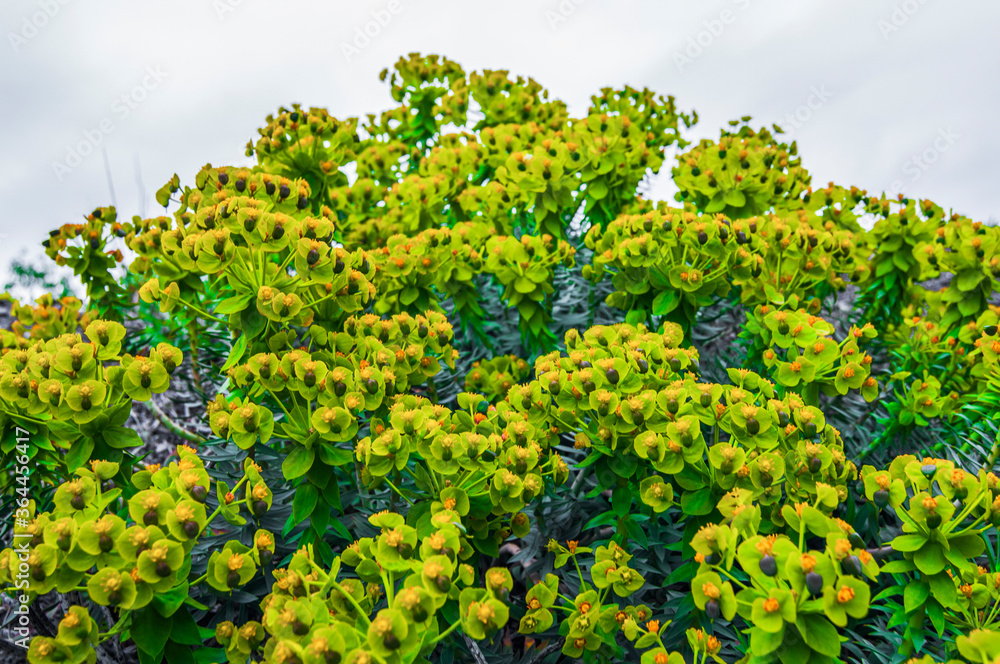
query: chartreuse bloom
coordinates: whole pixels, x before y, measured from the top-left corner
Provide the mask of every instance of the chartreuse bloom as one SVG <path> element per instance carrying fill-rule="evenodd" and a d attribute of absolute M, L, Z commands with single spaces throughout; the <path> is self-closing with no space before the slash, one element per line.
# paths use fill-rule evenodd
<path fill-rule="evenodd" d="M 507 605 L 494 597 L 486 589 L 466 588 L 461 593 L 459 600 L 460 615 L 462 619 L 462 627 L 466 634 L 475 639 L 481 640 L 490 636 L 498 629 L 507 623 L 509 612 Z"/>
<path fill-rule="evenodd" d="M 98 642 L 98 626 L 83 606 L 71 606 L 60 621 L 56 637 L 40 636 L 32 639 L 27 656 L 30 664 L 92 664 L 97 661 L 94 647 Z"/>
<path fill-rule="evenodd" d="M 156 592 L 168 591 L 176 582 L 178 572 L 184 564 L 185 552 L 181 544 L 164 538 L 159 540 L 138 555 L 137 566 L 140 578 Z"/>
<path fill-rule="evenodd" d="M 197 538 L 207 523 L 207 518 L 205 505 L 192 499 L 185 499 L 177 503 L 172 510 L 167 512 L 165 524 L 171 535 L 179 541 L 184 542 Z"/>
<path fill-rule="evenodd" d="M 525 599 L 527 611 L 519 623 L 519 633 L 528 634 L 544 632 L 554 623 L 554 617 L 551 610 L 555 603 L 558 593 L 558 577 L 552 574 L 548 574 L 544 581 L 536 584 L 527 592 Z"/>
<path fill-rule="evenodd" d="M 256 572 L 256 566 L 250 553 L 250 548 L 236 541 L 228 541 L 221 551 L 215 551 L 209 559 L 207 577 L 209 584 L 218 591 L 226 593 L 237 587 L 244 585 L 252 579 Z"/>
<path fill-rule="evenodd" d="M 371 622 L 368 629 L 367 642 L 373 653 L 382 657 L 392 657 L 399 650 L 410 650 L 417 641 L 419 637 L 415 630 L 411 629 L 403 613 L 392 609 L 382 609 Z"/>
<path fill-rule="evenodd" d="M 121 609 L 128 609 L 132 607 L 137 597 L 136 584 L 133 578 L 130 574 L 111 567 L 106 567 L 94 574 L 87 583 L 87 590 L 91 599 L 100 605 L 115 607 Z"/>
<path fill-rule="evenodd" d="M 96 563 L 109 564 L 121 559 L 116 549 L 116 542 L 126 530 L 125 521 L 116 515 L 110 514 L 105 514 L 98 519 L 84 522 L 80 527 L 76 546 L 69 554 L 66 561 L 70 567 L 79 571 L 86 571 Z"/>
<path fill-rule="evenodd" d="M 870 599 L 870 590 L 867 584 L 860 580 L 847 576 L 843 576 L 835 583 L 823 588 L 823 608 L 826 615 L 834 624 L 842 627 L 847 625 L 847 617 L 860 618 L 865 616 L 868 612 Z"/>
<path fill-rule="evenodd" d="M 270 531 L 259 529 L 255 532 L 253 541 L 254 545 L 251 552 L 257 564 L 262 567 L 268 567 L 273 559 L 276 548 L 276 541 L 274 536 Z"/>
<path fill-rule="evenodd" d="M 728 620 L 732 620 L 737 610 L 737 604 L 732 584 L 728 581 L 723 581 L 717 572 L 706 572 L 696 576 L 691 582 L 692 594 L 696 607 L 705 612 L 708 617 L 713 620 L 721 616 Z"/>
<path fill-rule="evenodd" d="M 640 484 L 640 495 L 642 502 L 653 508 L 654 512 L 658 514 L 667 510 L 673 503 L 673 486 L 665 483 L 660 475 L 654 475 L 643 480 Z"/>
<path fill-rule="evenodd" d="M 167 526 L 167 514 L 174 509 L 176 503 L 174 498 L 167 492 L 157 489 L 146 489 L 135 494 L 128 502 L 129 515 L 135 523 L 151 526 Z"/>
<path fill-rule="evenodd" d="M 605 547 L 599 547 L 595 552 L 595 563 L 591 568 L 591 577 L 596 588 L 601 590 L 610 586 L 618 597 L 627 597 L 640 589 L 645 582 L 642 576 L 636 571 L 629 568 L 627 563 L 633 557 L 613 542 Z"/>

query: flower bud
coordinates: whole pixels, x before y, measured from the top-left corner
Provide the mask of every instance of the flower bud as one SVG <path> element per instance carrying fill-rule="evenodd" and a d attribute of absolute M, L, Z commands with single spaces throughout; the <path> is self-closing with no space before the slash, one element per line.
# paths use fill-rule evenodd
<path fill-rule="evenodd" d="M 822 593 L 824 582 L 823 577 L 818 573 L 814 572 L 810 572 L 806 574 L 805 580 L 807 589 L 811 595 L 816 596 Z"/>
<path fill-rule="evenodd" d="M 207 498 L 207 489 L 203 486 L 199 485 L 195 485 L 190 491 L 191 495 L 197 502 L 204 503 Z"/>

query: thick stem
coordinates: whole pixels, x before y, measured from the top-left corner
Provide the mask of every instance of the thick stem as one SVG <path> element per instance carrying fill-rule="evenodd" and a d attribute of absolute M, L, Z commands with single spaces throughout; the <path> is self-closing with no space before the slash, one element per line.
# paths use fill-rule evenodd
<path fill-rule="evenodd" d="M 564 640 L 560 638 L 554 642 L 548 645 L 537 653 L 527 664 L 539 664 L 550 654 L 562 648 Z"/>
<path fill-rule="evenodd" d="M 183 439 L 193 443 L 198 444 L 205 442 L 205 438 L 193 432 L 188 431 L 176 423 L 155 403 L 151 400 L 142 403 L 149 409 L 157 420 L 172 433 Z"/>
<path fill-rule="evenodd" d="M 467 646 L 468 647 L 473 658 L 477 664 L 488 664 L 487 660 L 478 646 L 478 644 L 467 635 L 463 634 L 463 637 Z"/>
<path fill-rule="evenodd" d="M 191 372 L 195 387 L 199 393 L 203 393 L 204 391 L 200 374 L 198 368 L 198 335 L 197 326 L 193 320 L 188 326 L 189 336 L 189 343 L 191 355 Z"/>
<path fill-rule="evenodd" d="M 880 560 L 887 557 L 895 551 L 891 545 L 885 545 L 880 547 L 867 549 L 867 552 L 871 555 L 877 560 Z"/>

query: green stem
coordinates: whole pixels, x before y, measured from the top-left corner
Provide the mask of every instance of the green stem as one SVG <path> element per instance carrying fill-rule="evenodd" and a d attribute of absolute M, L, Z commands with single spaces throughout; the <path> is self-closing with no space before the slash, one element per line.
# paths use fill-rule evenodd
<path fill-rule="evenodd" d="M 461 620 L 457 620 L 450 625 L 447 629 L 436 637 L 431 643 L 432 644 L 437 643 L 447 637 L 459 627 Z"/>
<path fill-rule="evenodd" d="M 189 341 L 189 347 L 191 354 L 191 367 L 192 377 L 195 387 L 198 392 L 203 392 L 201 377 L 198 367 L 198 328 L 193 319 L 188 325 Z"/>
<path fill-rule="evenodd" d="M 30 417 L 15 411 L 11 411 L 4 408 L 5 409 L 0 409 L 0 413 L 1 412 L 13 418 L 21 419 L 32 422 L 38 424 L 46 424 L 46 421 L 35 418 Z"/>
<path fill-rule="evenodd" d="M 124 613 L 119 620 L 108 632 L 98 634 L 98 643 L 103 642 L 112 637 L 120 633 L 125 627 L 125 626 L 131 622 L 131 612 L 124 612 Z"/>
<path fill-rule="evenodd" d="M 168 415 L 157 405 L 151 400 L 142 402 L 148 408 L 159 422 L 171 432 L 183 439 L 196 444 L 200 444 L 205 442 L 205 438 L 195 433 L 188 431 L 170 419 Z"/>
<path fill-rule="evenodd" d="M 962 535 L 966 534 L 975 529 L 975 527 L 985 519 L 986 515 L 985 513 L 979 517 L 971 524 L 967 527 L 959 531 L 950 533 L 950 536 L 956 537 Z M 983 532 L 981 531 L 975 531 L 978 532 Z"/>
<path fill-rule="evenodd" d="M 393 491 L 406 501 L 409 505 L 413 505 L 412 501 L 404 495 L 401 492 L 387 477 L 383 477 L 384 481 L 393 489 Z"/>
<path fill-rule="evenodd" d="M 582 573 L 578 564 L 576 555 L 574 553 L 571 557 L 573 561 L 575 567 L 580 581 L 581 591 L 584 584 L 584 579 Z"/>
<path fill-rule="evenodd" d="M 305 303 L 304 306 L 306 308 L 312 308 L 316 305 L 322 302 L 330 299 L 338 295 L 337 291 L 334 291 L 329 294 L 309 303 Z"/>
<path fill-rule="evenodd" d="M 431 481 L 431 483 L 437 495 L 440 496 L 442 490 L 439 483 L 437 479 L 437 472 L 430 468 L 428 475 Z"/>
<path fill-rule="evenodd" d="M 283 403 L 277 397 L 271 390 L 265 387 L 265 389 L 279 406 L 285 414 L 288 422 L 292 421 L 291 415 Z"/>
<path fill-rule="evenodd" d="M 350 593 L 349 593 L 335 580 L 330 580 L 331 585 L 344 595 L 346 598 L 358 612 L 366 627 L 370 626 L 371 622 L 366 613 Z M 318 568 L 313 561 L 309 561 Z"/>
<path fill-rule="evenodd" d="M 386 593 L 387 604 L 392 607 L 394 596 L 394 581 L 392 578 L 392 571 L 388 572 L 388 577 L 384 571 L 381 571 L 381 577 Z"/>
<path fill-rule="evenodd" d="M 724 576 L 744 589 L 748 588 L 748 586 L 734 577 L 730 573 L 723 569 L 719 568 L 717 571 L 723 576 Z"/>
<path fill-rule="evenodd" d="M 178 302 L 183 305 L 192 310 L 203 317 L 228 326 L 228 322 L 206 312 L 192 304 L 180 298 Z"/>
<path fill-rule="evenodd" d="M 780 241 L 778 244 L 779 252 L 778 250 L 777 273 L 777 277 L 775 287 L 776 289 L 781 290 L 781 267 L 783 255 L 783 252 L 781 248 Z"/>
<path fill-rule="evenodd" d="M 325 575 L 329 575 L 326 583 L 333 587 L 343 594 L 346 599 L 350 602 L 364 622 L 366 627 L 370 626 L 371 622 L 366 613 L 350 593 L 349 593 L 336 581 L 334 577 L 324 570 L 308 555 L 307 560 L 316 570 Z"/>
<path fill-rule="evenodd" d="M 467 487 L 460 487 L 468 493 L 473 493 L 473 487 L 476 487 L 477 492 L 479 487 L 477 485 L 481 482 L 485 482 L 488 484 L 490 477 L 482 477 L 474 481 Z"/>
<path fill-rule="evenodd" d="M 998 611 L 1000 611 L 1000 601 L 995 602 L 986 621 L 986 624 L 991 624 L 997 615 Z"/>
<path fill-rule="evenodd" d="M 959 525 L 965 518 L 971 514 L 972 510 L 976 508 L 982 500 L 982 496 L 979 499 L 966 505 L 959 514 L 960 515 L 951 522 L 956 526 Z M 981 522 L 986 515 L 984 513 L 972 524 L 969 527 L 962 531 L 963 532 L 972 528 L 976 525 Z"/>
<path fill-rule="evenodd" d="M 279 264 L 277 271 L 280 273 L 291 263 L 294 258 L 295 254 L 294 250 L 289 250 L 289 252 L 285 259 Z"/>
<path fill-rule="evenodd" d="M 254 264 L 253 256 L 249 256 L 249 266 L 243 256 L 241 251 L 237 250 L 234 255 L 238 260 L 245 271 L 252 278 L 256 276 L 256 267 Z M 258 290 L 261 284 L 251 283 L 255 291 Z"/>
<path fill-rule="evenodd" d="M 206 527 L 208 527 L 214 519 L 221 511 L 223 506 L 220 501 L 220 504 L 212 514 L 208 518 L 206 521 Z M 248 475 L 244 475 L 244 477 L 232 488 L 231 492 L 235 493 L 244 482 L 248 479 Z M 220 500 L 225 500 L 224 495 Z M 245 502 L 245 500 L 235 503 Z"/>

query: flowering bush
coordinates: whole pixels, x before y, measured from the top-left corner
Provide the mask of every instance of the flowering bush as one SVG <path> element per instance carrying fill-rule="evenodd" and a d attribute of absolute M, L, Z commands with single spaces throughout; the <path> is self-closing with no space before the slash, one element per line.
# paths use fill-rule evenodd
<path fill-rule="evenodd" d="M 15 518 L 1 525 L 0 584 L 39 625 L 12 633 L 32 664 L 106 661 L 305 664 L 515 661 L 820 663 L 844 661 L 995 662 L 1000 658 L 1000 479 L 991 471 L 1000 451 L 1000 231 L 925 201 L 874 196 L 853 186 L 815 189 L 794 144 L 785 144 L 780 128 L 753 130 L 747 117 L 691 148 L 681 132 L 698 120 L 650 91 L 604 89 L 578 119 L 536 83 L 495 70 L 469 74 L 451 60 L 413 54 L 382 74 L 399 106 L 367 120 L 334 118 L 321 108 L 283 107 L 247 146 L 253 167 L 204 166 L 187 185 L 176 175 L 156 193 L 164 216 L 123 221 L 108 207 L 51 233 L 47 254 L 80 275 L 88 299 L 13 303 L 11 329 L 0 332 L 0 434 L 4 504 Z M 147 459 L 131 407 L 145 401 L 169 433 L 185 441 L 166 459 Z M 673 206 L 636 195 L 643 176 L 660 171 L 670 145 L 678 145 Z M 175 422 L 155 401 L 190 388 L 200 401 L 197 417 Z"/>

